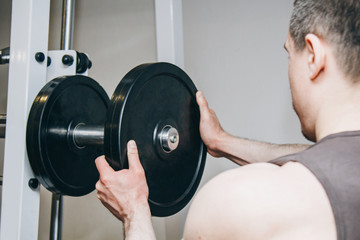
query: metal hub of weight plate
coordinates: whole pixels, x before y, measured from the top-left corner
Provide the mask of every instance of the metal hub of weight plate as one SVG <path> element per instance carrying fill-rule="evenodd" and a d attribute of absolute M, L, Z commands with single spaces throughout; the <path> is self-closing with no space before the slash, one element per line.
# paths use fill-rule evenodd
<path fill-rule="evenodd" d="M 187 74 L 179 68 L 169 63 L 142 64 L 130 71 L 121 81 L 117 87 L 111 99 L 105 125 L 104 145 L 106 158 L 112 167 L 116 170 L 128 168 L 126 145 L 129 140 L 135 140 L 138 147 L 140 160 L 144 168 L 149 188 L 149 203 L 153 216 L 169 216 L 179 211 L 190 201 L 196 190 L 202 176 L 206 158 L 206 148 L 201 139 L 199 131 L 200 114 L 195 95 L 197 89 Z"/>
<path fill-rule="evenodd" d="M 34 101 L 28 118 L 26 139 L 27 143 L 27 149 L 30 163 L 35 175 L 43 186 L 53 192 L 73 196 L 82 196 L 94 190 L 99 177 L 94 161 L 96 157 L 103 154 L 103 145 L 92 146 L 90 147 L 76 146 L 68 133 L 72 131 L 75 127 L 79 125 L 104 126 L 106 113 L 109 102 L 109 98 L 101 86 L 95 81 L 88 77 L 78 75 L 57 78 L 46 84 L 39 93 Z"/>

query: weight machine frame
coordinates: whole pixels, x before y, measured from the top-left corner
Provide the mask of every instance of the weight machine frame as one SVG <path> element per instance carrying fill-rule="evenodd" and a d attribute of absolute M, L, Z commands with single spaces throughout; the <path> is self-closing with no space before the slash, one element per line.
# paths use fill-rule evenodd
<path fill-rule="evenodd" d="M 45 84 L 47 80 L 47 63 L 50 10 L 50 0 L 12 0 L 10 51 L 10 56 L 8 84 L 7 114 L 6 121 L 5 146 L 2 195 L 0 239 L 5 240 L 9 239 L 16 240 L 38 240 L 38 231 L 40 200 L 40 187 L 34 190 L 29 187 L 29 180 L 34 178 L 27 156 L 26 143 L 26 128 L 29 110 L 36 95 Z M 183 31 L 182 24 L 182 0 L 154 0 L 155 4 L 157 56 L 157 60 L 170 62 L 184 69 Z M 70 49 L 72 44 L 71 34 L 74 15 L 69 13 L 73 10 L 65 6 L 75 7 L 75 0 L 64 0 L 64 12 L 70 25 L 63 27 L 61 43 L 64 51 Z M 52 225 L 49 238 L 61 240 L 61 204 L 61 196 L 53 196 Z M 34 55 L 39 52 L 45 54 L 45 61 L 41 62 L 36 61 Z"/>

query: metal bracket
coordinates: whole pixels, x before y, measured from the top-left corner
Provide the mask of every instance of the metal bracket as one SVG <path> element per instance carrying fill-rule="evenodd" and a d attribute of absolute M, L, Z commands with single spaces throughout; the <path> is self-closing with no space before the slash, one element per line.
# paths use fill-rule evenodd
<path fill-rule="evenodd" d="M 51 62 L 50 63 L 47 70 L 47 81 L 49 81 L 53 79 L 61 76 L 76 75 L 77 57 L 77 52 L 74 50 L 51 50 L 53 51 L 48 51 L 48 58 L 49 56 Z M 67 65 L 63 63 L 63 57 L 66 56 L 66 55 L 73 58 L 73 63 Z M 88 76 L 88 70 L 85 71 L 85 72 L 80 75 Z"/>

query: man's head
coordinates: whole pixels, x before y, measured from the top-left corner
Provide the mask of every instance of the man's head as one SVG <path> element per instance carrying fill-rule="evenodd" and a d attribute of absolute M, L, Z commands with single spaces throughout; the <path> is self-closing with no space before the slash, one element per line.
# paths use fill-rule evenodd
<path fill-rule="evenodd" d="M 315 34 L 333 46 L 339 67 L 343 70 L 345 74 L 350 76 L 355 80 L 360 80 L 360 0 L 294 0 L 294 7 L 290 22 L 290 34 L 294 42 L 296 50 L 300 51 L 305 48 L 305 36 L 310 33 Z"/>
<path fill-rule="evenodd" d="M 323 104 L 321 100 L 324 96 L 324 89 L 330 89 L 326 79 L 333 78 L 339 74 L 340 78 L 350 79 L 352 83 L 360 82 L 360 0 L 294 0 L 294 7 L 290 22 L 289 35 L 285 45 L 290 57 L 289 64 L 289 76 L 292 93 L 294 107 L 300 119 L 304 135 L 309 139 L 315 141 L 316 139 L 316 131 L 315 127 L 317 119 L 317 114 Z"/>

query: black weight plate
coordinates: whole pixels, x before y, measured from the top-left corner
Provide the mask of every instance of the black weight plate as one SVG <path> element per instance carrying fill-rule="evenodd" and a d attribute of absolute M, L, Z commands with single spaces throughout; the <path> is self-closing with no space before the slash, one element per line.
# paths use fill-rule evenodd
<path fill-rule="evenodd" d="M 68 133 L 69 128 L 73 127 L 80 123 L 83 123 L 89 126 L 104 126 L 106 113 L 109 102 L 109 98 L 101 86 L 95 81 L 88 77 L 77 75 L 57 78 L 51 81 L 44 86 L 35 99 L 31 108 L 27 125 L 27 134 L 26 138 L 28 155 L 30 163 L 35 175 L 43 186 L 55 193 L 59 193 L 72 196 L 81 196 L 87 194 L 95 189 L 95 185 L 99 177 L 94 161 L 96 157 L 104 153 L 103 146 L 77 148 L 69 138 Z"/>
<path fill-rule="evenodd" d="M 111 166 L 116 170 L 128 168 L 126 145 L 129 140 L 135 140 L 138 147 L 140 159 L 144 168 L 149 188 L 149 203 L 153 216 L 169 216 L 179 211 L 190 201 L 196 190 L 202 176 L 206 158 L 206 149 L 200 137 L 199 128 L 200 114 L 195 95 L 197 89 L 187 74 L 176 66 L 168 63 L 153 63 L 138 66 L 129 72 L 121 81 L 117 87 L 111 99 L 105 125 L 104 148 L 106 157 Z M 179 144 L 175 150 L 168 152 L 163 150 L 157 137 L 158 133 L 167 125 L 176 128 L 179 134 Z"/>

